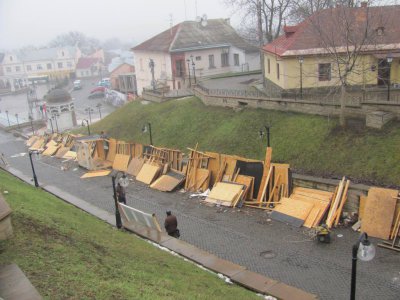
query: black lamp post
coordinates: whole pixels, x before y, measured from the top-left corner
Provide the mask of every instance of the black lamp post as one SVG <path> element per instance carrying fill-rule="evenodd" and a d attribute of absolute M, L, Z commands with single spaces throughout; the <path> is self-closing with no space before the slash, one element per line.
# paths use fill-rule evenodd
<path fill-rule="evenodd" d="M 190 60 L 188 59 L 186 60 L 187 62 L 188 75 L 189 81 L 189 86 L 191 86 L 191 82 L 190 67 Z"/>
<path fill-rule="evenodd" d="M 375 255 L 375 248 L 372 243 L 368 240 L 368 236 L 366 232 L 362 232 L 357 242 L 353 245 L 352 252 L 352 261 L 351 284 L 351 292 L 350 299 L 355 300 L 356 284 L 356 276 L 357 258 L 363 261 L 369 261 L 373 259 Z"/>
<path fill-rule="evenodd" d="M 85 126 L 84 122 L 86 122 L 87 127 L 88 131 L 88 135 L 90 136 L 91 135 L 90 131 L 90 127 L 89 122 L 87 119 L 83 119 L 85 120 L 82 120 L 82 126 Z"/>
<path fill-rule="evenodd" d="M 5 111 L 6 113 L 8 124 L 8 126 L 10 126 L 10 122 L 8 112 L 8 110 Z"/>
<path fill-rule="evenodd" d="M 153 59 L 150 59 L 149 63 L 149 67 L 151 72 L 152 78 L 152 84 L 151 82 L 153 90 L 154 91 L 156 90 L 156 86 L 154 74 L 154 70 L 155 64 Z"/>
<path fill-rule="evenodd" d="M 143 126 L 142 131 L 143 133 L 147 133 L 145 132 L 149 131 L 150 139 L 150 145 L 153 145 L 152 136 L 151 123 L 149 122 Z"/>
<path fill-rule="evenodd" d="M 304 60 L 304 59 L 301 55 L 298 59 L 299 59 L 300 69 L 300 99 L 303 99 L 303 84 L 302 79 L 303 73 L 302 68 Z"/>
<path fill-rule="evenodd" d="M 98 108 L 100 120 L 102 118 L 101 111 L 102 104 L 100 103 L 99 103 L 95 106 Z"/>
<path fill-rule="evenodd" d="M 18 129 L 20 129 L 20 126 L 18 117 L 18 113 L 15 114 L 15 115 L 17 123 Z"/>
<path fill-rule="evenodd" d="M 52 120 L 53 119 L 49 118 L 48 119 L 50 122 L 52 134 L 54 134 L 54 130 Z"/>
<path fill-rule="evenodd" d="M 58 122 L 57 121 L 57 117 L 60 115 L 56 114 L 54 114 L 53 113 L 52 118 L 55 122 L 56 126 L 56 130 L 58 134 L 59 133 Z"/>
<path fill-rule="evenodd" d="M 260 128 L 259 132 L 259 136 L 261 140 L 264 135 L 267 135 L 267 146 L 270 147 L 270 127 L 268 126 L 264 126 L 265 130 L 265 133 L 262 128 L 261 130 Z"/>
<path fill-rule="evenodd" d="M 32 133 L 35 134 L 33 123 L 33 118 L 30 114 L 29 116 L 30 123 L 31 125 Z"/>
<path fill-rule="evenodd" d="M 89 117 L 89 122 L 92 123 L 91 116 L 91 112 L 93 112 L 92 108 L 91 107 L 87 107 L 86 109 L 85 107 L 85 111 L 88 113 Z"/>
<path fill-rule="evenodd" d="M 129 181 L 127 177 L 124 172 L 118 171 L 113 171 L 111 178 L 112 178 L 113 195 L 115 207 L 115 211 L 116 225 L 119 230 L 122 227 L 122 223 L 120 214 L 118 206 L 118 202 L 116 190 L 116 185 L 117 177 L 122 174 L 118 181 L 122 187 L 126 188 L 129 184 Z"/>
<path fill-rule="evenodd" d="M 391 64 L 393 60 L 393 58 L 391 54 L 390 53 L 387 57 L 388 69 L 388 78 L 387 82 L 388 90 L 387 97 L 387 101 L 390 101 L 390 93 L 391 77 L 390 79 L 391 71 Z"/>
<path fill-rule="evenodd" d="M 193 55 L 190 56 L 192 64 L 193 76 L 194 80 L 194 84 L 196 84 L 196 79 L 195 68 L 195 64 L 193 59 Z"/>
<path fill-rule="evenodd" d="M 39 185 L 35 171 L 32 158 L 32 154 L 39 154 L 37 150 L 30 150 L 29 152 L 29 156 L 32 169 L 33 175 L 33 176 L 35 187 L 39 187 Z"/>

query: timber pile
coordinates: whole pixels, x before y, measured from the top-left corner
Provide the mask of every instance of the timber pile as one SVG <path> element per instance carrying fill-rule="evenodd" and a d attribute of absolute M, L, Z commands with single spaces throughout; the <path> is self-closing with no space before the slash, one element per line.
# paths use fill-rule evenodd
<path fill-rule="evenodd" d="M 211 173 L 208 168 L 209 161 L 211 157 L 203 152 L 197 151 L 197 144 L 195 149 L 188 148 L 190 152 L 188 163 L 186 169 L 186 176 L 185 187 L 184 187 L 186 191 L 204 191 L 208 189 L 211 175 Z"/>
<path fill-rule="evenodd" d="M 330 209 L 329 210 L 326 221 L 326 225 L 330 228 L 334 226 L 337 226 L 341 216 L 344 205 L 346 203 L 347 199 L 348 190 L 350 185 L 350 180 L 346 180 L 346 179 L 347 178 L 343 177 L 338 186 L 335 192 Z"/>

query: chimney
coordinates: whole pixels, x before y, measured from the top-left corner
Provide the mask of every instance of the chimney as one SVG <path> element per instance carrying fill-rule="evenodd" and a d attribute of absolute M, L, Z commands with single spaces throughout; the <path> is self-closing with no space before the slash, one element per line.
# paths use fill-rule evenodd
<path fill-rule="evenodd" d="M 368 6 L 368 1 L 363 1 L 360 3 L 360 7 L 365 8 L 369 7 Z"/>

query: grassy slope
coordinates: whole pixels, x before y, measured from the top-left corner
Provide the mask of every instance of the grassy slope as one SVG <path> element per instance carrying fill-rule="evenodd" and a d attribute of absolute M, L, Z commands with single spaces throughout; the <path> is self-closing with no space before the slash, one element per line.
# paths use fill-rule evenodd
<path fill-rule="evenodd" d="M 160 104 L 150 104 L 130 103 L 92 126 L 93 131 L 105 130 L 110 136 L 129 141 L 149 143 L 149 135 L 141 132 L 142 125 L 148 121 L 152 124 L 153 141 L 155 145 L 184 149 L 195 146 L 199 142 L 199 149 L 240 155 L 250 158 L 263 159 L 266 141 L 258 138 L 258 130 L 269 121 L 271 125 L 271 144 L 273 148 L 273 161 L 290 163 L 294 169 L 317 175 L 340 176 L 345 175 L 364 180 L 387 185 L 400 185 L 400 127 L 398 122 L 387 126 L 382 132 L 364 128 L 351 128 L 345 131 L 337 129 L 337 121 L 318 116 L 254 109 L 246 109 L 240 112 L 235 112 L 231 109 L 219 107 L 206 107 L 196 97 L 183 100 L 173 101 Z"/>
<path fill-rule="evenodd" d="M 5 196 L 13 210 L 12 219 L 14 236 L 6 241 L 0 241 L 0 264 L 16 263 L 25 273 L 43 297 L 50 299 L 195 299 L 234 299 L 256 299 L 255 294 L 237 286 L 229 286 L 212 274 L 158 249 L 128 233 L 115 230 L 110 226 L 49 194 L 23 183 L 0 170 L 0 192 L 9 191 Z"/>

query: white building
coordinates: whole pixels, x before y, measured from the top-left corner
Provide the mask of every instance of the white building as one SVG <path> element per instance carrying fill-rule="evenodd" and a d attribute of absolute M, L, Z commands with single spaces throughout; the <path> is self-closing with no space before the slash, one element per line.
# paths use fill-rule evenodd
<path fill-rule="evenodd" d="M 168 86 L 172 89 L 180 89 L 185 88 L 199 78 L 224 73 L 260 70 L 260 56 L 258 48 L 248 44 L 229 24 L 229 20 L 221 19 L 213 19 L 205 22 L 185 21 L 132 48 L 134 55 L 138 93 L 141 94 L 143 88 L 151 86 L 152 76 L 149 65 L 150 59 L 154 62 L 154 79 L 158 82 Z"/>
<path fill-rule="evenodd" d="M 75 71 L 76 64 L 82 52 L 76 47 L 59 47 L 57 48 L 48 48 L 29 50 L 18 52 L 11 52 L 5 53 L 0 65 L 2 72 L 0 72 L 0 85 L 8 86 L 12 90 L 18 89 L 28 84 L 28 80 L 51 79 L 60 78 L 58 79 L 69 78 Z"/>
<path fill-rule="evenodd" d="M 67 129 L 69 129 L 77 125 L 76 116 L 74 109 L 74 103 L 72 99 L 70 94 L 66 91 L 62 89 L 53 89 L 47 94 L 45 98 L 46 102 L 47 123 L 47 127 L 48 131 L 61 132 Z"/>

